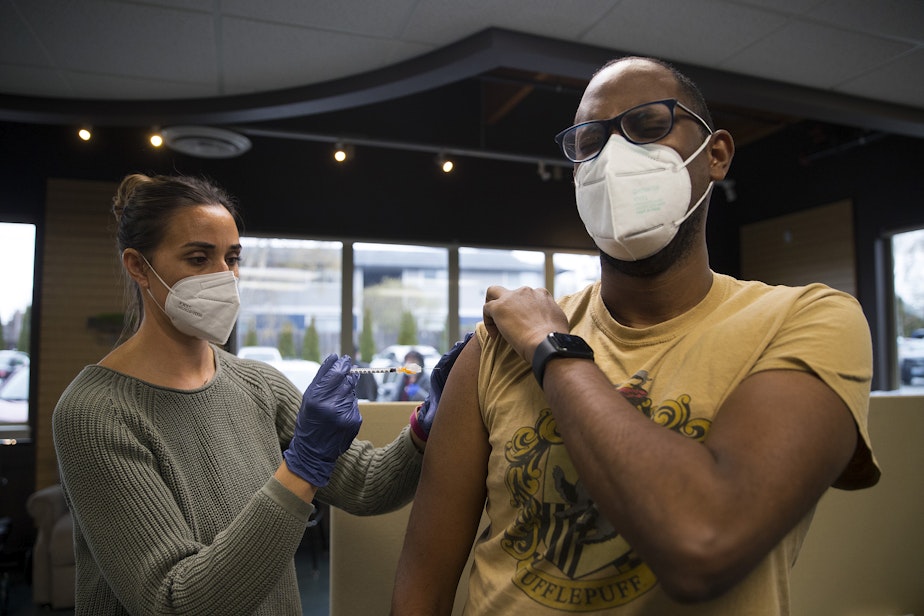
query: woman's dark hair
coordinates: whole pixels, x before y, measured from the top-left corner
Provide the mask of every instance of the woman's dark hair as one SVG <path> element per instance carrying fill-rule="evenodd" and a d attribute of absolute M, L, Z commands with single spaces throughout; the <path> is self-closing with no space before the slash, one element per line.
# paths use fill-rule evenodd
<path fill-rule="evenodd" d="M 412 361 L 418 364 L 422 370 L 425 366 L 424 357 L 420 352 L 415 349 L 410 349 L 405 355 L 405 361 Z"/>
<path fill-rule="evenodd" d="M 185 207 L 204 205 L 221 205 L 232 215 L 239 233 L 243 231 L 243 223 L 235 201 L 226 191 L 206 179 L 187 176 L 177 176 L 130 174 L 123 179 L 112 201 L 112 209 L 116 222 L 116 243 L 119 256 L 127 248 L 133 248 L 146 257 L 163 242 L 167 224 L 175 213 Z M 142 316 L 142 304 L 139 287 L 126 275 L 126 317 L 123 338 L 137 330 Z"/>

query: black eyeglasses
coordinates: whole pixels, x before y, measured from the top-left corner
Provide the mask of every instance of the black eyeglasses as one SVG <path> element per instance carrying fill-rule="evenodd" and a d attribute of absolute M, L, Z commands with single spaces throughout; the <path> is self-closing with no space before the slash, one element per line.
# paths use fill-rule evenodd
<path fill-rule="evenodd" d="M 638 145 L 652 143 L 661 139 L 669 134 L 673 128 L 675 117 L 675 108 L 679 107 L 702 123 L 710 135 L 713 131 L 704 119 L 676 99 L 666 99 L 646 103 L 633 107 L 610 119 L 588 121 L 569 127 L 556 135 L 555 140 L 561 148 L 566 158 L 575 163 L 587 162 L 598 156 L 615 127 L 627 141 Z"/>

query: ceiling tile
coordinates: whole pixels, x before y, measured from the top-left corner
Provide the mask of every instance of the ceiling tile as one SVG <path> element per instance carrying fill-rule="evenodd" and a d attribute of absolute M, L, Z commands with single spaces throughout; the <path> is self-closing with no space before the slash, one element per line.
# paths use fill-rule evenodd
<path fill-rule="evenodd" d="M 692 2 L 685 0 L 664 0 L 656 3 L 649 0 L 625 0 L 616 11 L 608 15 L 583 37 L 584 42 L 642 55 L 649 55 L 672 61 L 708 66 L 719 62 L 786 23 L 786 17 L 758 9 L 711 0 Z"/>
<path fill-rule="evenodd" d="M 169 8 L 181 9 L 191 11 L 196 11 L 204 13 L 214 13 L 217 4 L 224 4 L 218 3 L 214 0 L 146 0 L 144 3 L 148 5 Z M 138 4 L 138 0 L 108 0 L 110 4 L 116 3 L 133 4 Z"/>
<path fill-rule="evenodd" d="M 145 6 L 87 0 L 63 3 L 52 0 L 31 0 L 18 5 L 25 19 L 40 35 L 40 42 L 56 67 L 88 73 L 105 74 L 136 78 L 164 79 L 179 82 L 198 82 L 215 83 L 216 54 L 213 21 L 209 15 Z"/>
<path fill-rule="evenodd" d="M 652 55 L 684 64 L 749 75 L 826 90 L 824 98 L 837 91 L 918 108 L 909 123 L 914 124 L 924 108 L 921 101 L 924 0 L 582 0 L 578 3 L 555 0 L 387 0 L 326 0 L 0 0 L 0 92 L 56 98 L 81 97 L 100 99 L 184 99 L 292 88 L 360 74 L 419 56 L 491 27 L 608 48 L 614 51 Z M 761 93 L 745 92 L 737 103 L 760 107 Z M 550 67 L 558 58 L 549 56 Z"/>
<path fill-rule="evenodd" d="M 806 13 L 808 17 L 869 34 L 891 38 L 898 38 L 924 45 L 924 3 L 920 0 L 877 0 L 873 2 L 866 0 L 831 0 Z"/>
<path fill-rule="evenodd" d="M 214 79 L 207 82 L 179 82 L 123 75 L 89 74 L 72 71 L 67 74 L 75 98 L 95 98 L 100 91 L 112 92 L 111 99 L 128 100 L 155 100 L 165 98 L 164 93 L 169 92 L 169 98 L 201 98 L 215 96 L 216 90 Z"/>
<path fill-rule="evenodd" d="M 902 104 L 919 108 L 924 108 L 924 78 L 907 78 L 908 75 L 924 75 L 924 49 L 920 49 L 914 52 L 904 55 L 884 65 L 839 85 L 835 90 L 842 92 L 875 100 L 881 98 L 883 92 L 889 92 L 890 100 Z"/>
<path fill-rule="evenodd" d="M 408 21 L 402 38 L 441 45 L 459 40 L 482 30 L 488 25 L 498 28 L 510 29 L 525 33 L 564 39 L 572 39 L 590 27 L 616 4 L 611 0 L 582 0 L 579 11 L 570 6 L 564 11 L 561 0 L 520 0 L 513 2 L 485 2 L 481 0 L 423 0 L 417 6 Z"/>
<path fill-rule="evenodd" d="M 23 64 L 29 66 L 52 66 L 51 59 L 45 54 L 40 42 L 33 34 L 33 29 L 20 17 L 20 13 L 11 2 L 0 2 L 0 64 L 4 65 L 17 64 Z M 9 81 L 3 81 L 0 87 L 3 91 L 9 91 Z"/>
<path fill-rule="evenodd" d="M 225 93 L 232 94 L 302 86 L 372 70 L 414 57 L 431 49 L 427 47 L 388 40 L 304 28 L 251 22 L 227 17 L 223 22 L 223 57 Z"/>
<path fill-rule="evenodd" d="M 0 84 L 4 84 L 2 88 L 2 93 L 16 95 L 50 97 L 54 98 L 66 96 L 71 98 L 75 95 L 63 73 L 55 69 L 44 67 L 24 67 L 0 63 Z"/>
<path fill-rule="evenodd" d="M 779 12 L 791 15 L 800 15 L 805 13 L 815 7 L 829 1 L 827 0 L 729 0 L 732 2 L 743 5 L 762 8 L 772 12 Z"/>
<path fill-rule="evenodd" d="M 721 63 L 720 67 L 740 73 L 788 82 L 821 89 L 831 89 L 848 79 L 872 69 L 909 50 L 908 45 L 834 28 L 809 23 L 793 22 L 762 39 L 733 57 Z"/>
<path fill-rule="evenodd" d="M 222 14 L 271 23 L 314 28 L 370 36 L 393 37 L 398 35 L 414 5 L 419 4 L 418 0 L 389 0 L 385 2 L 371 2 L 367 0 L 341 0 L 329 2 L 306 2 L 302 0 L 275 0 L 271 2 L 255 2 L 251 0 L 221 0 Z"/>

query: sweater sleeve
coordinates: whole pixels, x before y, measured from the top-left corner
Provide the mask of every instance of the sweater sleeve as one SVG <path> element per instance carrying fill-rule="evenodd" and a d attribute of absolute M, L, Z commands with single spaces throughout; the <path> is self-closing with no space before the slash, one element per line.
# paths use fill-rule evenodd
<path fill-rule="evenodd" d="M 312 509 L 271 478 L 250 499 L 239 514 L 208 545 L 197 541 L 187 513 L 172 493 L 153 452 L 153 443 L 145 432 L 125 423 L 119 404 L 128 404 L 116 388 L 109 388 L 103 378 L 91 376 L 79 377 L 64 393 L 53 414 L 53 436 L 65 492 L 75 518 L 78 565 L 84 560 L 86 572 L 96 568 L 121 605 L 132 614 L 214 614 L 218 605 L 222 614 L 250 614 L 270 594 L 291 563 Z M 90 584 L 79 584 L 78 593 L 89 592 Z M 91 606 L 99 598 L 85 597 L 85 605 Z"/>
<path fill-rule="evenodd" d="M 393 511 L 408 503 L 413 498 L 418 481 L 423 457 L 411 440 L 409 427 L 405 426 L 394 441 L 385 447 L 377 448 L 367 441 L 354 440 L 350 448 L 339 458 L 329 484 L 318 491 L 316 499 L 356 515 L 374 515 Z"/>
<path fill-rule="evenodd" d="M 405 426 L 393 442 L 377 449 L 368 441 L 354 440 L 350 447 L 338 460 L 328 486 L 319 490 L 316 497 L 319 501 L 335 506 L 355 515 L 374 515 L 393 511 L 410 502 L 414 495 L 419 477 L 423 456 L 414 445 L 410 435 L 409 427 Z M 301 393 L 280 374 L 276 375 L 276 371 L 268 368 L 266 375 L 276 396 L 276 426 L 282 448 L 286 448 L 294 433 L 295 422 L 301 402 Z"/>

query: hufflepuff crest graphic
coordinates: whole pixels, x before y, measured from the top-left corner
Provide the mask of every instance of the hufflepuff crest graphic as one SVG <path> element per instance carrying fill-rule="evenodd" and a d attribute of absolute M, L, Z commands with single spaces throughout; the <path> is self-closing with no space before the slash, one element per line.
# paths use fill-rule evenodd
<path fill-rule="evenodd" d="M 512 503 L 519 511 L 515 524 L 505 532 L 502 542 L 505 551 L 518 561 L 512 582 L 537 603 L 566 612 L 590 612 L 612 608 L 629 602 L 651 589 L 657 582 L 655 576 L 610 522 L 601 515 L 578 476 L 565 449 L 550 409 L 541 409 L 535 425 L 520 428 L 506 444 L 505 454 L 508 465 L 505 481 Z M 659 424 L 701 441 L 711 425 L 709 420 L 691 417 L 690 397 L 686 395 L 654 405 L 644 387 L 649 379 L 644 370 L 617 389 L 639 410 Z"/>

